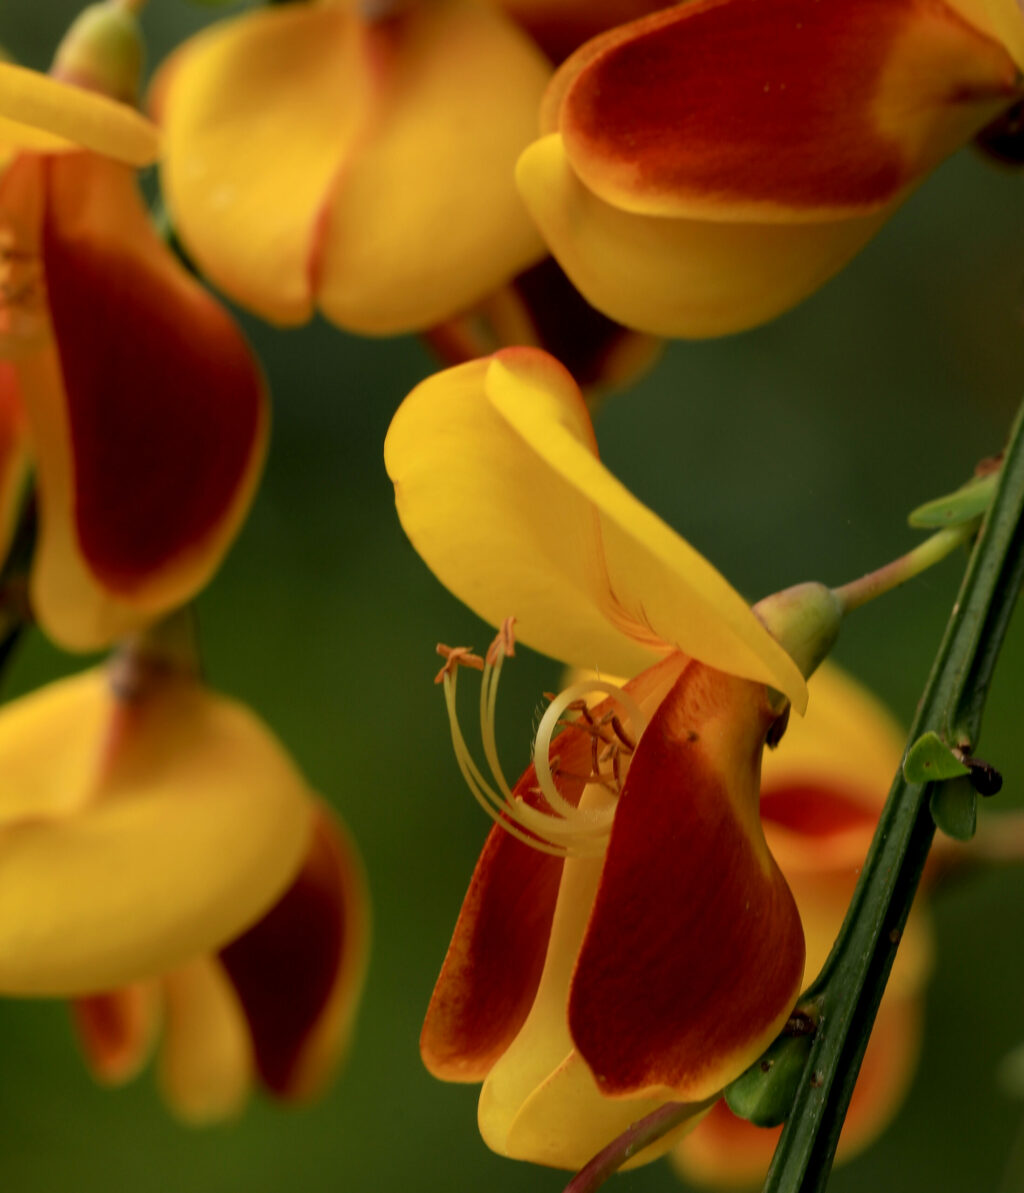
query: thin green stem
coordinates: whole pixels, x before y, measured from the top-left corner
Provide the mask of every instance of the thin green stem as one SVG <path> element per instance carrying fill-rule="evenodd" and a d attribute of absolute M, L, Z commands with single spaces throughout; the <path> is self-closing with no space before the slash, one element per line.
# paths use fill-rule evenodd
<path fill-rule="evenodd" d="M 764 1193 L 820 1193 L 827 1183 L 838 1139 L 865 1048 L 934 834 L 928 803 L 932 785 L 909 784 L 900 773 L 895 780 L 841 932 L 823 972 L 808 993 L 820 1002 L 823 1016 L 793 1105 L 764 1186 Z M 977 540 L 909 738 L 911 743 L 930 729 L 946 740 L 965 740 L 974 745 L 993 668 L 1024 574 L 1024 407 L 1014 426 L 996 493 Z"/>
<path fill-rule="evenodd" d="M 905 555 L 855 580 L 834 589 L 833 593 L 840 600 L 844 615 L 925 571 L 944 559 L 953 551 L 968 541 L 976 532 L 981 519 L 975 520 L 937 532 Z"/>

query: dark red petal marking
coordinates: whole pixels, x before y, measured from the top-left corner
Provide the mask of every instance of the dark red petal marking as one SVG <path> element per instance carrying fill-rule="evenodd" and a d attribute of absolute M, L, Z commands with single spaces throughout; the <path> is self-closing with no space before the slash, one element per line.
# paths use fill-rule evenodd
<path fill-rule="evenodd" d="M 569 1022 L 574 1041 L 604 1091 L 614 1096 L 667 1086 L 685 1100 L 709 1096 L 753 1058 L 743 1054 L 786 1014 L 798 992 L 804 961 L 803 932 L 792 896 L 758 836 L 757 805 L 761 743 L 771 719 L 763 707 L 763 688 L 692 663 L 662 704 L 640 742 L 619 801 L 602 878 L 570 991 Z"/>
<path fill-rule="evenodd" d="M 906 114 L 917 128 L 930 112 L 940 140 L 949 109 L 1014 95 L 1016 71 L 1006 52 L 938 0 L 692 0 L 605 36 L 602 53 L 583 47 L 578 77 L 566 86 L 564 75 L 554 86 L 566 93 L 559 120 L 570 158 L 584 177 L 606 175 L 637 196 L 663 194 L 772 203 L 798 208 L 875 208 L 887 202 L 934 161 L 915 161 L 900 140 L 900 118 Z M 895 104 L 885 107 L 889 87 L 896 86 Z"/>
<path fill-rule="evenodd" d="M 311 1041 L 338 985 L 345 977 L 352 950 L 363 948 L 363 943 L 350 938 L 364 911 L 352 906 L 359 884 L 354 884 L 348 872 L 351 863 L 330 821 L 322 812 L 315 826 L 309 854 L 297 878 L 273 908 L 251 928 L 220 951 L 219 958 L 238 995 L 250 1027 L 257 1069 L 266 1087 L 275 1094 L 286 1097 L 295 1092 L 307 1044 Z"/>
<path fill-rule="evenodd" d="M 531 1008 L 542 973 L 563 864 L 560 858 L 534 850 L 496 825 L 491 831 L 476 865 L 427 1014 L 421 1036 L 421 1052 L 425 1065 L 436 1076 L 450 1081 L 481 1081 L 515 1037 Z M 563 770 L 586 775 L 590 767 L 590 738 L 583 731 L 568 729 L 554 740 L 551 755 L 558 754 Z M 531 765 L 512 790 L 532 806 L 547 808 L 535 791 L 536 773 Z M 578 803 L 584 783 L 562 777 L 558 789 L 571 804 Z"/>
<path fill-rule="evenodd" d="M 762 820 L 803 835 L 814 837 L 823 837 L 856 829 L 864 829 L 870 837 L 878 818 L 878 809 L 854 791 L 845 791 L 830 782 L 825 784 L 788 785 L 784 787 L 762 789 L 760 807 Z"/>
<path fill-rule="evenodd" d="M 130 171 L 87 154 L 70 154 L 48 160 L 48 200 L 43 239 L 47 286 L 66 392 L 74 470 L 75 515 L 81 551 L 97 577 L 112 589 L 127 592 L 179 557 L 202 548 L 226 516 L 251 467 L 264 416 L 262 383 L 258 368 L 237 327 L 220 305 L 180 267 L 149 225 Z"/>

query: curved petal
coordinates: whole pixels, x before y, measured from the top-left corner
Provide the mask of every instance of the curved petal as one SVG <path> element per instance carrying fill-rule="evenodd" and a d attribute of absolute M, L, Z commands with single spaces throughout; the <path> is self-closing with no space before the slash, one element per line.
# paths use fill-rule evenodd
<path fill-rule="evenodd" d="M 257 1070 L 263 1083 L 277 1097 L 309 1098 L 321 1088 L 337 1065 L 349 1039 L 366 970 L 369 930 L 368 900 L 361 861 L 340 822 L 321 804 L 315 811 L 312 840 L 304 864 L 292 884 L 260 920 L 221 949 L 218 957 L 239 999 L 249 1025 Z"/>
<path fill-rule="evenodd" d="M 532 349 L 513 349 L 430 378 L 410 394 L 394 418 L 384 449 L 402 524 L 417 549 L 441 581 L 484 618 L 497 625 L 509 613 L 517 617 L 517 637 L 534 648 L 574 664 L 631 676 L 674 647 L 719 667 L 768 682 L 788 694 L 799 709 L 805 704 L 804 683 L 795 665 L 752 614 L 748 606 L 711 565 L 631 495 L 598 462 L 590 419 L 575 383 L 553 358 Z"/>
<path fill-rule="evenodd" d="M 88 154 L 53 159 L 48 166 L 48 203 L 43 240 L 45 273 L 60 365 L 49 352 L 16 360 L 38 459 L 42 532 L 32 574 L 32 599 L 37 616 L 51 637 L 70 649 L 98 648 L 187 600 L 206 583 L 227 550 L 251 501 L 263 460 L 267 430 L 266 397 L 259 369 L 236 325 L 208 293 L 184 272 L 151 230 L 129 172 Z"/>
<path fill-rule="evenodd" d="M 135 167 L 147 166 L 157 159 L 159 148 L 159 131 L 149 120 L 127 105 L 37 72 L 8 63 L 0 63 L 0 117 L 4 118 L 0 132 L 0 142 L 16 148 L 33 150 L 86 149 Z"/>
<path fill-rule="evenodd" d="M 86 1060 L 95 1079 L 104 1084 L 119 1085 L 135 1077 L 147 1060 L 153 1045 L 159 1020 L 159 997 L 155 981 L 124 986 L 117 990 L 74 999 L 71 1005 L 74 1024 Z"/>
<path fill-rule="evenodd" d="M 313 310 L 313 267 L 324 204 L 333 181 L 362 135 L 378 73 L 368 51 L 364 26 L 344 5 L 301 5 L 266 8 L 218 23 L 192 39 L 172 56 L 169 80 L 156 79 L 165 140 L 161 179 L 178 234 L 207 277 L 231 296 L 273 323 L 292 324 L 308 320 Z"/>
<path fill-rule="evenodd" d="M 723 223 L 632 214 L 604 202 L 582 184 L 567 159 L 560 135 L 554 133 L 530 145 L 518 162 L 517 179 L 523 197 L 553 254 L 576 286 L 592 305 L 625 325 L 658 335 L 700 338 L 737 332 L 774 318 L 815 291 L 859 251 L 892 212 L 892 206 L 864 217 L 798 224 Z"/>
<path fill-rule="evenodd" d="M 917 1000 L 885 996 L 867 1049 L 838 1145 L 837 1159 L 841 1162 L 854 1156 L 877 1136 L 894 1115 L 905 1094 L 915 1067 L 921 1034 L 921 1007 Z M 673 1165 L 685 1180 L 717 1188 L 753 1188 L 764 1179 L 782 1128 L 762 1129 L 733 1115 L 723 1101 L 716 1103 L 708 1117 L 677 1147 L 672 1156 Z"/>
<path fill-rule="evenodd" d="M 568 159 L 581 182 L 607 203 L 638 214 L 745 221 L 832 219 L 869 213 L 887 206 L 1012 101 L 1017 91 L 1017 69 L 1005 50 L 943 4 L 922 0 L 700 0 L 668 9 L 615 30 L 564 65 L 559 121 Z"/>
<path fill-rule="evenodd" d="M 421 1038 L 423 1062 L 435 1076 L 452 1081 L 482 1081 L 510 1045 L 531 1012 L 545 962 L 564 860 L 530 848 L 497 825 L 491 832 L 476 867 L 427 1014 Z M 573 806 L 578 805 L 586 784 L 578 777 L 589 774 L 592 766 L 592 740 L 588 733 L 569 726 L 552 742 L 550 756 L 559 760 L 557 784 L 562 797 Z M 623 686 L 645 714 L 657 707 L 687 663 L 683 656 L 672 655 Z M 547 805 L 538 791 L 535 767 L 530 766 L 515 785 L 514 796 L 543 811 Z M 609 705 L 605 701 L 592 710 L 599 717 Z M 559 997 L 564 1018 L 565 991 Z"/>
<path fill-rule="evenodd" d="M 492 8 L 459 0 L 439 0 L 416 6 L 374 30 L 389 82 L 370 128 L 338 179 L 325 214 L 326 232 L 316 267 L 319 305 L 329 320 L 358 331 L 382 335 L 427 327 L 461 311 L 543 254 L 543 247 L 516 191 L 513 175 L 516 158 L 536 133 L 536 113 L 550 70 L 542 56 L 510 22 Z"/>
<path fill-rule="evenodd" d="M 713 1096 L 753 1061 L 780 1030 L 799 993 L 804 966 L 803 936 L 795 903 L 763 840 L 758 815 L 759 763 L 764 738 L 773 718 L 763 688 L 691 662 L 639 740 L 617 808 L 601 881 L 574 974 L 569 999 L 569 1026 L 574 1042 L 606 1096 L 643 1096 L 697 1102 Z"/>
<path fill-rule="evenodd" d="M 572 971 L 601 875 L 603 859 L 571 859 L 565 862 L 542 976 L 532 1008 L 515 1039 L 493 1067 L 481 1090 L 478 1118 L 483 1141 L 499 1154 L 562 1168 L 578 1168 L 637 1119 L 657 1108 L 659 1099 L 612 1099 L 605 1097 L 573 1047 L 566 1018 L 566 1005 Z M 686 1130 L 684 1126 L 662 1141 L 663 1146 L 646 1151 L 637 1159 L 642 1163 L 664 1153 Z M 581 805 L 596 806 L 607 801 L 608 795 L 592 785 L 587 790 Z M 703 1107 L 694 1106 L 695 1118 Z"/>
<path fill-rule="evenodd" d="M 561 62 L 578 47 L 605 30 L 622 25 L 663 7 L 662 0 L 588 0 L 587 4 L 576 0 L 501 0 L 501 8 L 515 19 L 554 62 Z"/>
<path fill-rule="evenodd" d="M 294 875 L 307 845 L 311 810 L 304 781 L 265 726 L 239 705 L 208 693 L 188 679 L 166 676 L 147 690 L 113 689 L 107 672 L 95 670 L 36 691 L 0 710 L 0 990 L 14 994 L 80 994 L 107 990 L 157 973 L 224 942 L 261 914 Z"/>
<path fill-rule="evenodd" d="M 159 1081 L 162 1094 L 175 1113 L 187 1122 L 200 1124 L 218 1121 L 236 1115 L 244 1106 L 253 1076 L 252 1046 L 244 1013 L 232 986 L 217 963 L 210 957 L 199 957 L 164 976 L 165 1028 L 159 1056 Z"/>

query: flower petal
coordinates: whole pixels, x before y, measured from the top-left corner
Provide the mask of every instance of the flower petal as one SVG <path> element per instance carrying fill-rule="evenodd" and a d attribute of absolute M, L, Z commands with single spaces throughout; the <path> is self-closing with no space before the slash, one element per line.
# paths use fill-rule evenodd
<path fill-rule="evenodd" d="M 154 1041 L 158 1020 L 159 1002 L 156 983 L 148 982 L 135 984 L 112 991 L 75 999 L 71 1004 L 75 1028 L 84 1054 L 94 1078 L 105 1084 L 117 1085 L 131 1080 L 147 1061 Z"/>
<path fill-rule="evenodd" d="M 394 418 L 384 449 L 402 524 L 417 550 L 442 582 L 481 616 L 497 625 L 509 613 L 517 616 L 517 636 L 531 647 L 573 664 L 631 676 L 674 647 L 736 673 L 770 682 L 803 708 L 805 688 L 797 668 L 718 572 L 609 474 L 597 460 L 592 428 L 578 387 L 552 357 L 532 349 L 512 349 L 430 378 L 411 393 Z"/>
<path fill-rule="evenodd" d="M 566 1005 L 573 968 L 601 876 L 603 859 L 592 859 L 569 859 L 564 865 L 541 981 L 532 1008 L 520 1031 L 491 1070 L 481 1090 L 478 1117 L 483 1140 L 498 1154 L 568 1169 L 579 1168 L 634 1121 L 657 1108 L 659 1100 L 605 1098 L 572 1045 L 566 1018 Z M 662 1146 L 643 1153 L 641 1163 L 666 1152 L 686 1128 L 663 1139 Z M 599 806 L 610 797 L 592 785 L 583 798 L 583 806 Z M 695 1117 L 703 1109 L 695 1105 Z"/>
<path fill-rule="evenodd" d="M 266 397 L 258 367 L 235 324 L 214 299 L 184 272 L 151 230 L 129 172 L 88 154 L 52 159 L 47 167 L 49 200 L 43 242 L 50 310 L 60 359 L 43 352 L 16 360 L 38 457 L 41 504 L 41 536 L 32 578 L 33 607 L 48 634 L 73 650 L 97 648 L 190 598 L 209 579 L 237 531 L 254 492 L 263 458 L 267 429 Z"/>
<path fill-rule="evenodd" d="M 0 360 L 0 560 L 6 559 L 29 471 L 29 450 L 26 423 L 16 373 L 9 361 Z"/>
<path fill-rule="evenodd" d="M 589 0 L 585 5 L 576 0 L 501 0 L 501 8 L 507 12 L 524 28 L 554 62 L 562 61 L 579 46 L 606 30 L 623 24 L 663 7 L 661 0 Z"/>
<path fill-rule="evenodd" d="M 307 843 L 311 816 L 305 783 L 268 730 L 245 709 L 182 678 L 166 678 L 150 690 L 115 692 L 106 671 L 94 670 L 36 691 L 0 710 L 0 990 L 13 994 L 81 994 L 108 990 L 157 973 L 227 940 L 263 912 L 296 872 Z"/>
<path fill-rule="evenodd" d="M 574 1042 L 607 1096 L 644 1096 L 700 1101 L 715 1094 L 757 1057 L 781 1028 L 799 992 L 804 962 L 803 935 L 794 901 L 764 842 L 757 811 L 760 753 L 772 716 L 761 687 L 692 662 L 652 719 L 638 745 L 617 808 L 601 883 L 573 978 L 569 1002 L 569 1024 Z"/>
<path fill-rule="evenodd" d="M 847 217 L 885 208 L 1011 101 L 1017 90 L 1017 69 L 1005 50 L 940 1 L 916 0 L 698 0 L 670 8 L 608 33 L 563 66 L 557 90 L 563 92 L 558 121 L 570 163 L 582 182 L 605 202 L 644 215 L 759 221 Z"/>
<path fill-rule="evenodd" d="M 163 1095 L 176 1114 L 187 1122 L 202 1124 L 230 1118 L 243 1108 L 253 1076 L 252 1048 L 245 1016 L 234 990 L 220 966 L 212 958 L 200 956 L 164 976 L 165 1026 L 159 1057 L 159 1081 Z"/>
<path fill-rule="evenodd" d="M 257 1070 L 264 1084 L 278 1097 L 307 1098 L 319 1090 L 333 1072 L 348 1042 L 365 974 L 368 948 L 368 903 L 361 863 L 344 829 L 321 805 L 315 815 L 312 843 L 301 871 L 274 906 L 252 927 L 220 950 L 220 960 L 236 992 L 250 1026 Z"/>
<path fill-rule="evenodd" d="M 156 80 L 166 141 L 161 180 L 178 235 L 212 282 L 268 320 L 285 325 L 306 321 L 313 312 L 312 270 L 323 207 L 335 175 L 345 165 L 364 124 L 375 82 L 363 24 L 342 5 L 300 5 L 265 8 L 216 24 L 189 41 L 171 58 L 170 81 Z"/>
<path fill-rule="evenodd" d="M 53 151 L 63 148 L 87 149 L 132 166 L 141 167 L 152 163 L 159 153 L 159 131 L 150 121 L 130 107 L 99 94 L 10 63 L 0 63 L 0 143 L 21 149 Z"/>
<path fill-rule="evenodd" d="M 891 213 L 891 207 L 864 217 L 794 224 L 727 223 L 637 215 L 609 205 L 582 184 L 566 158 L 561 137 L 553 133 L 530 146 L 520 158 L 516 172 L 520 190 L 551 251 L 579 291 L 594 307 L 625 325 L 658 335 L 700 338 L 737 332 L 774 318 L 820 287 L 862 248 Z"/>
<path fill-rule="evenodd" d="M 387 85 L 372 126 L 338 178 L 328 207 L 322 257 L 318 258 L 319 303 L 326 317 L 346 328 L 377 335 L 424 328 L 460 312 L 543 254 L 543 246 L 514 188 L 515 159 L 536 133 L 536 113 L 550 70 L 543 57 L 509 21 L 491 7 L 457 0 L 435 0 L 415 6 L 374 31 L 378 53 L 387 63 Z"/>

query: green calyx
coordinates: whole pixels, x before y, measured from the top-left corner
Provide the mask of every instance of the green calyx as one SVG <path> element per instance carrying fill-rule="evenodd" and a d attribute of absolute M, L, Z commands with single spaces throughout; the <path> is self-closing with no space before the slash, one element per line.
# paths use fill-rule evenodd
<path fill-rule="evenodd" d="M 804 1016 L 796 1016 L 792 1022 L 807 1030 L 792 1031 L 788 1028 L 756 1062 L 726 1088 L 725 1098 L 730 1110 L 736 1115 L 762 1127 L 774 1127 L 784 1122 L 791 1108 L 809 1056 L 814 1029 L 813 1021 Z"/>
<path fill-rule="evenodd" d="M 141 32 L 135 15 L 113 0 L 106 0 L 85 8 L 71 25 L 57 50 L 50 73 L 55 77 L 134 106 L 138 98 L 144 54 Z"/>
<path fill-rule="evenodd" d="M 754 612 L 772 635 L 793 659 L 805 677 L 809 677 L 828 654 L 835 642 L 841 626 L 844 611 L 842 603 L 831 589 L 817 582 L 806 582 L 789 588 L 765 598 L 754 606 Z"/>

